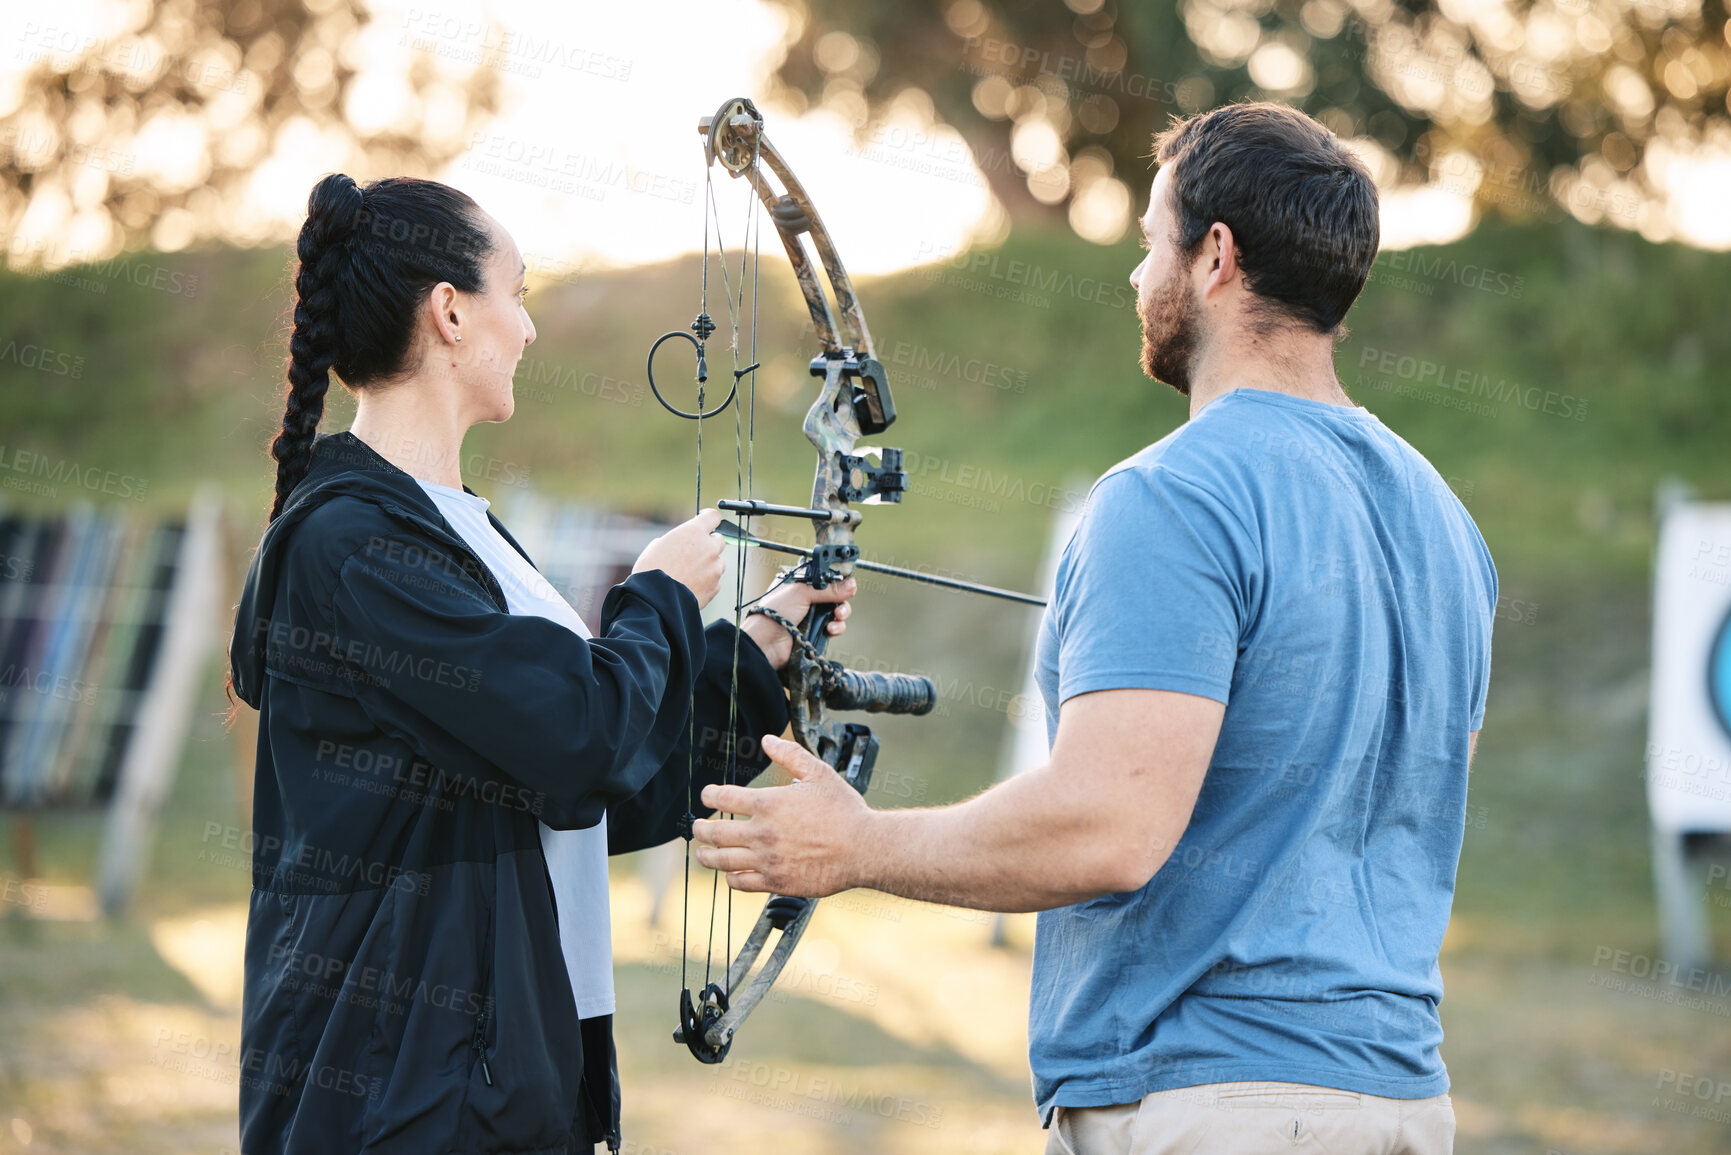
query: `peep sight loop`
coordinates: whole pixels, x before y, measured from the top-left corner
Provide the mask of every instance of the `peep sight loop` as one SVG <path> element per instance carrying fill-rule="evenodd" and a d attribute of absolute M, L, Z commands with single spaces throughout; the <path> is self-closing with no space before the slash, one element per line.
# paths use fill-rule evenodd
<path fill-rule="evenodd" d="M 653 395 L 664 408 L 676 416 L 689 420 L 707 420 L 724 412 L 733 401 L 737 394 L 740 378 L 758 366 L 753 366 L 734 375 L 733 385 L 725 399 L 713 408 L 705 411 L 703 407 L 704 393 L 702 386 L 708 378 L 704 341 L 690 332 L 675 330 L 664 334 L 653 343 L 648 355 L 646 372 Z M 690 412 L 674 407 L 662 393 L 655 379 L 654 364 L 656 354 L 663 344 L 671 339 L 682 339 L 693 344 L 696 356 L 698 391 L 698 402 L 695 410 Z M 706 336 L 714 331 L 714 325 L 706 313 L 702 313 L 690 328 L 701 332 L 700 326 L 707 326 Z"/>

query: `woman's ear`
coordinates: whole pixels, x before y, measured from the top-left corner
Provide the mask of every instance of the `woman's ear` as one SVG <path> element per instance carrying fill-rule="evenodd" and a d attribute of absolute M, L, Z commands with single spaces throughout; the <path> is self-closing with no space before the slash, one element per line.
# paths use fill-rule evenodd
<path fill-rule="evenodd" d="M 440 282 L 429 291 L 429 304 L 432 314 L 433 325 L 439 340 L 447 344 L 454 344 L 461 340 L 462 318 L 459 293 L 450 282 Z"/>

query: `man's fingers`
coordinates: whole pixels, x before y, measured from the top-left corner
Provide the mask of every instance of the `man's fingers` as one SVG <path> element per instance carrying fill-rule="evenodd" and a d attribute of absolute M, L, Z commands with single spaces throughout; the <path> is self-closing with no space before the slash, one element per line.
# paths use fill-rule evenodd
<path fill-rule="evenodd" d="M 701 793 L 701 801 L 712 809 L 725 813 L 749 816 L 755 812 L 755 802 L 752 796 L 762 791 L 735 785 L 712 784 L 704 787 Z"/>
<path fill-rule="evenodd" d="M 693 823 L 693 838 L 695 842 L 709 846 L 744 845 L 743 833 L 736 833 L 736 829 L 744 825 L 735 820 L 711 819 L 696 819 Z"/>
<path fill-rule="evenodd" d="M 695 524 L 700 525 L 705 533 L 713 531 L 720 523 L 722 515 L 718 509 L 712 508 L 703 508 L 690 521 Z"/>
<path fill-rule="evenodd" d="M 695 850 L 695 855 L 699 863 L 708 868 L 730 873 L 741 871 L 755 871 L 760 864 L 754 852 L 742 847 L 697 846 Z"/>
<path fill-rule="evenodd" d="M 731 890 L 749 893 L 758 893 L 767 892 L 772 889 L 767 879 L 760 873 L 753 871 L 744 871 L 735 873 L 728 873 L 725 878 Z"/>
<path fill-rule="evenodd" d="M 765 736 L 762 743 L 764 751 L 775 763 L 785 769 L 798 781 L 806 781 L 825 772 L 833 773 L 832 768 L 797 743 L 773 736 Z M 705 800 L 708 794 L 706 789 Z"/>
<path fill-rule="evenodd" d="M 728 847 L 712 845 L 696 845 L 693 853 L 701 865 L 724 873 L 731 889 L 746 892 L 762 892 L 771 889 L 765 876 L 756 869 L 760 864 L 754 851 L 741 847 Z M 703 842 L 709 842 L 710 838 L 703 828 L 737 826 L 737 823 L 700 820 L 695 823 L 695 836 Z"/>

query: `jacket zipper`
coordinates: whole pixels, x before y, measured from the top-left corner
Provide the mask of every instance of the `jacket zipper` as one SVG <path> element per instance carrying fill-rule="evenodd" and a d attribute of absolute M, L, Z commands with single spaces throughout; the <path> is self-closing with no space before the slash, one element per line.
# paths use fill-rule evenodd
<path fill-rule="evenodd" d="M 473 1046 L 478 1058 L 480 1070 L 488 1087 L 495 1085 L 485 1056 L 485 1028 L 490 1006 L 488 1004 L 477 1018 Z"/>
<path fill-rule="evenodd" d="M 493 958 L 494 910 L 489 909 L 485 935 L 482 941 L 486 959 L 481 990 L 483 994 L 483 1006 L 476 1018 L 473 1046 L 484 1081 L 489 1088 L 495 1086 L 486 1057 L 486 1027 L 494 1009 L 494 996 L 486 991 L 491 985 Z"/>

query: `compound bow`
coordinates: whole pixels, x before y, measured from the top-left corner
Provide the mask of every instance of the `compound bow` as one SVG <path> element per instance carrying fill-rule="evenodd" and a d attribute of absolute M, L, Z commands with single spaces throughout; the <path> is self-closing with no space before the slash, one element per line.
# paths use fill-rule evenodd
<path fill-rule="evenodd" d="M 711 172 L 717 163 L 735 178 L 744 177 L 770 214 L 806 301 L 821 349 L 809 369 L 823 384 L 804 421 L 804 431 L 818 453 L 810 506 L 775 505 L 746 497 L 715 502 L 718 507 L 746 518 L 783 517 L 809 521 L 815 526 L 815 544 L 809 550 L 763 541 L 742 530 L 731 532 L 735 541 L 803 555 L 806 560 L 788 577 L 820 589 L 851 576 L 856 566 L 1036 604 L 1039 598 L 863 562 L 853 536 L 862 516 L 855 502 L 899 503 L 907 483 L 900 449 L 864 450 L 858 440 L 885 431 L 897 418 L 884 367 L 874 356 L 872 340 L 850 279 L 809 196 L 764 133 L 762 117 L 748 99 L 731 99 L 699 123 Z M 834 605 L 813 605 L 780 674 L 789 698 L 793 737 L 863 794 L 869 783 L 879 744 L 867 726 L 829 718 L 830 709 L 926 714 L 936 701 L 933 683 L 923 676 L 855 672 L 823 656 Z M 701 1062 L 720 1063 L 739 1027 L 772 986 L 810 921 L 818 900 L 772 895 L 720 983 L 710 982 L 696 995 L 682 976 L 679 1029 L 674 1034 Z M 759 366 L 736 367 L 729 397 L 706 413 L 702 385 L 708 378 L 705 344 L 716 325 L 702 310 L 687 332 L 674 330 L 654 342 L 647 371 L 656 398 L 675 415 L 700 420 L 719 414 L 737 395 L 740 381 Z M 692 342 L 697 356 L 698 401 L 694 412 L 681 411 L 668 402 L 654 382 L 654 352 L 673 337 Z M 809 237 L 829 283 L 833 304 L 825 295 L 804 240 Z M 773 931 L 780 932 L 772 952 L 752 976 Z M 739 361 L 735 310 L 735 364 Z M 705 293 L 708 265 L 706 216 Z"/>

